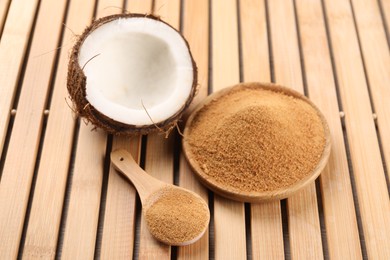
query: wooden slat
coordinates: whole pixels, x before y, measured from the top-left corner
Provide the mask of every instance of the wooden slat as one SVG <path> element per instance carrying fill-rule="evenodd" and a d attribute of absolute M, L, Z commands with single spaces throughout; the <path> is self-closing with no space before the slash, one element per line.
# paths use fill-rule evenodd
<path fill-rule="evenodd" d="M 379 1 L 381 4 L 382 10 L 384 17 L 384 22 L 386 25 L 388 32 L 387 30 L 388 36 L 387 34 L 388 40 L 389 42 L 390 40 L 390 21 L 390 1 L 386 0 L 379 0 Z"/>
<path fill-rule="evenodd" d="M 390 258 L 390 248 L 388 244 L 390 233 L 390 207 L 385 177 L 372 114 L 364 69 L 360 53 L 358 41 L 354 24 L 350 2 L 342 0 L 327 0 L 325 3 L 333 52 L 340 94 L 345 114 L 345 120 L 356 188 L 368 258 Z"/>
<path fill-rule="evenodd" d="M 207 96 L 208 88 L 208 81 L 209 31 L 209 0 L 190 0 L 184 2 L 183 29 L 183 33 L 190 45 L 191 51 L 198 68 L 198 92 L 191 106 L 186 113 L 188 115 L 195 105 Z M 195 177 L 186 160 L 183 153 L 180 153 L 179 185 L 190 190 L 194 191 L 202 197 L 207 203 L 208 199 L 208 193 L 206 188 L 203 187 Z M 207 231 L 204 236 L 197 242 L 191 245 L 183 247 L 178 247 L 177 258 L 180 259 L 198 259 L 200 260 L 209 258 L 209 237 Z"/>
<path fill-rule="evenodd" d="M 96 17 L 97 19 L 101 18 L 105 16 L 122 13 L 122 8 L 124 3 L 123 1 L 125 0 L 101 0 L 97 1 L 96 13 Z"/>
<path fill-rule="evenodd" d="M 0 217 L 0 230 L 2 230 L 0 237 L 0 254 L 5 258 L 11 258 L 17 255 L 30 192 L 31 182 L 32 181 L 38 148 L 40 141 L 40 135 L 43 119 L 43 114 L 46 98 L 50 83 L 51 75 L 55 59 L 55 52 L 51 52 L 46 55 L 41 54 L 56 49 L 61 31 L 63 16 L 65 8 L 65 1 L 58 1 L 54 2 L 46 1 L 42 1 L 38 18 L 31 46 L 29 58 L 26 68 L 18 105 L 18 112 L 15 116 L 13 130 L 8 147 L 8 153 L 5 161 L 2 175 L 0 195 L 0 206 L 5 214 Z M 45 36 L 49 30 L 53 36 L 46 40 Z"/>
<path fill-rule="evenodd" d="M 148 14 L 152 12 L 153 3 L 152 0 L 128 0 L 126 9 L 128 12 L 135 13 L 141 13 Z"/>
<path fill-rule="evenodd" d="M 55 252 L 59 233 L 69 163 L 71 154 L 75 122 L 72 113 L 64 99 L 68 96 L 66 88 L 67 65 L 71 44 L 75 39 L 72 31 L 80 34 L 92 17 L 93 3 L 83 0 L 70 2 L 68 19 L 66 21 L 66 26 L 72 30 L 66 29 L 63 36 L 62 47 L 55 79 L 54 88 L 51 101 L 50 112 L 45 133 L 45 140 L 43 145 L 39 168 L 37 174 L 34 194 L 26 236 L 25 248 L 28 256 L 42 250 L 45 252 Z M 77 16 L 77 13 L 83 13 L 83 16 Z M 54 258 L 51 254 L 49 258 Z"/>
<path fill-rule="evenodd" d="M 226 87 L 239 83 L 239 64 L 238 41 L 237 10 L 236 2 L 232 0 L 225 1 L 219 0 L 214 0 L 211 7 L 212 13 L 212 59 L 212 67 L 213 71 L 212 80 L 212 87 L 214 92 Z"/>
<path fill-rule="evenodd" d="M 81 125 L 79 135 L 73 176 L 71 184 L 69 204 L 68 212 L 66 220 L 63 246 L 62 251 L 62 257 L 65 259 L 93 259 L 94 253 L 99 213 L 103 174 L 103 167 L 105 152 L 106 134 L 100 131 L 93 131 L 91 126 Z"/>
<path fill-rule="evenodd" d="M 295 25 L 294 8 L 293 1 L 275 0 L 268 2 L 269 6 L 269 10 L 272 44 L 274 63 L 275 78 L 277 83 L 290 87 L 300 92 L 303 92 L 303 85 L 296 26 Z M 319 259 L 323 257 L 322 245 L 315 187 L 314 182 L 310 185 L 289 198 L 287 202 L 289 235 L 290 241 L 290 251 L 292 259 Z"/>
<path fill-rule="evenodd" d="M 7 13 L 9 6 L 11 0 L 4 0 L 0 2 L 0 36 L 1 38 L 1 33 L 4 25 Z"/>
<path fill-rule="evenodd" d="M 279 201 L 275 202 L 266 202 L 259 204 L 251 204 L 251 227 L 252 249 L 252 253 L 253 259 L 284 259 L 283 233 L 282 232 L 282 220 L 280 202 Z"/>
<path fill-rule="evenodd" d="M 96 12 L 98 15 L 98 17 L 102 17 L 115 14 L 122 13 L 126 10 L 122 10 L 124 2 L 124 0 L 100 0 L 102 1 L 98 1 L 98 4 L 96 8 Z"/>
<path fill-rule="evenodd" d="M 7 20 L 5 24 L 0 43 L 0 115 L 0 151 L 2 151 L 8 126 L 10 112 L 18 82 L 19 74 L 20 74 L 33 22 L 38 0 L 27 1 L 21 0 L 14 0 L 11 4 L 8 13 Z"/>
<path fill-rule="evenodd" d="M 352 0 L 355 13 L 356 23 L 359 34 L 360 43 L 365 65 L 366 73 L 370 89 L 377 120 L 379 131 L 382 142 L 383 153 L 386 164 L 390 166 L 390 142 L 385 140 L 390 140 L 390 90 L 389 86 L 390 78 L 390 58 L 389 47 L 387 43 L 386 36 L 379 10 L 378 2 L 373 0 Z M 387 171 L 388 178 L 390 178 L 390 172 Z"/>
<path fill-rule="evenodd" d="M 339 113 L 337 97 L 332 67 L 323 14 L 320 0 L 299 0 L 296 1 L 302 48 L 307 86 L 310 99 L 319 107 L 327 119 L 328 124 L 331 132 L 332 142 L 332 148 L 330 158 L 327 166 L 324 171 L 320 176 L 321 191 L 324 211 L 324 216 L 327 239 L 328 254 L 331 259 L 361 259 L 362 255 L 360 246 L 358 230 L 347 159 L 344 143 L 341 121 L 339 117 Z"/>
<path fill-rule="evenodd" d="M 154 3 L 153 13 L 159 16 L 163 20 L 173 26 L 177 29 L 179 30 L 180 22 L 180 0 L 155 0 Z"/>
<path fill-rule="evenodd" d="M 85 124 L 81 122 L 75 156 L 76 156 L 73 173 L 70 192 L 69 206 L 67 215 L 62 253 L 63 259 L 90 259 L 94 258 L 96 238 L 98 225 L 101 194 L 104 170 L 104 165 L 107 135 L 102 130 L 92 131 L 93 127 Z M 104 14 L 120 13 L 122 9 L 104 9 L 100 7 L 105 5 L 105 1 L 99 1 L 98 10 L 104 10 L 104 12 L 98 12 L 96 16 L 98 19 Z"/>
<path fill-rule="evenodd" d="M 136 192 L 133 186 L 122 178 L 119 174 L 118 175 L 112 165 L 110 168 L 107 191 L 106 205 L 104 219 L 101 252 L 101 259 L 133 259 L 134 236 L 135 228 L 136 198 Z M 132 155 L 135 160 L 139 162 L 140 156 L 141 144 L 140 137 L 129 138 L 119 137 L 114 137 L 112 148 L 113 150 L 121 148 L 127 149 Z"/>
<path fill-rule="evenodd" d="M 213 91 L 217 91 L 221 89 L 239 83 L 239 77 L 238 35 L 237 16 L 237 1 L 229 0 L 230 1 L 216 0 L 212 2 L 212 69 L 213 69 L 212 82 Z M 235 202 L 216 195 L 214 197 L 214 211 L 215 255 L 215 259 L 246 259 L 245 215 L 243 203 Z"/>
<path fill-rule="evenodd" d="M 209 0 L 189 0 L 184 2 L 183 11 L 183 34 L 189 44 L 191 52 L 196 63 L 198 71 L 198 85 L 196 95 L 190 106 L 185 113 L 184 119 L 188 117 L 195 107 L 200 102 L 208 95 L 209 73 L 209 22 Z"/>
<path fill-rule="evenodd" d="M 175 134 L 172 132 L 166 140 L 163 134 L 160 133 L 148 134 L 145 161 L 145 171 L 158 179 L 168 183 L 173 183 L 174 176 L 173 175 L 174 171 L 173 166 L 174 152 L 174 144 Z M 163 244 L 154 239 L 147 228 L 144 217 L 142 215 L 141 220 L 140 247 L 139 252 L 139 259 L 170 259 L 171 251 L 171 247 Z M 153 13 L 160 16 L 165 21 L 174 27 L 178 29 L 180 25 L 180 1 L 176 0 L 172 0 L 168 1 L 164 0 L 162 1 L 156 1 L 154 6 L 159 8 L 155 9 Z"/>
<path fill-rule="evenodd" d="M 267 32 L 267 26 L 265 4 L 265 0 L 248 0 L 241 3 L 240 7 L 241 29 L 241 39 L 243 67 L 243 81 L 248 82 L 254 81 L 267 82 L 271 82 L 270 75 L 269 50 Z M 281 210 L 279 201 L 256 204 L 251 204 L 251 226 L 252 248 L 252 255 L 253 259 L 284 259 L 284 253 L 282 223 Z"/>
<path fill-rule="evenodd" d="M 241 42 L 243 66 L 243 81 L 249 82 L 250 81 L 256 81 L 269 82 L 271 81 L 270 72 L 269 51 L 267 31 L 265 0 L 246 0 L 240 4 L 241 32 Z"/>

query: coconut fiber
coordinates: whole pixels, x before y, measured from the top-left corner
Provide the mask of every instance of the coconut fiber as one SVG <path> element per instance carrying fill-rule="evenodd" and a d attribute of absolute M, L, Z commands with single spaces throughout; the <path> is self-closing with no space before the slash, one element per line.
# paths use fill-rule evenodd
<path fill-rule="evenodd" d="M 257 88 L 244 88 L 231 91 L 207 104 L 197 113 L 188 129 L 188 141 L 193 156 L 208 179 L 230 189 L 239 191 L 254 192 L 270 191 L 289 186 L 308 175 L 314 170 L 324 150 L 325 140 L 324 129 L 319 115 L 312 105 L 301 99 L 279 92 Z"/>

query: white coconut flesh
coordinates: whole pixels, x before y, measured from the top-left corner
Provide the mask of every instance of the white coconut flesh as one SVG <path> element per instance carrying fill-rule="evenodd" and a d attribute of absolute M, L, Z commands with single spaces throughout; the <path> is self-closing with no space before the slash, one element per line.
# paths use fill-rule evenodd
<path fill-rule="evenodd" d="M 193 65 L 191 56 L 186 43 L 179 33 L 164 23 L 153 19 L 141 17 L 120 18 L 102 25 L 88 35 L 80 49 L 78 62 L 86 77 L 86 97 L 89 103 L 101 113 L 114 120 L 125 124 L 136 125 L 149 125 L 161 122 L 173 116 L 182 108 L 190 96 L 194 79 Z"/>

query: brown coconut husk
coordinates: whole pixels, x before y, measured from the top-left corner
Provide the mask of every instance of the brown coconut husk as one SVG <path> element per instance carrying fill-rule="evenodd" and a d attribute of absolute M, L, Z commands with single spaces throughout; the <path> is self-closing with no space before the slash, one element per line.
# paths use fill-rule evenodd
<path fill-rule="evenodd" d="M 181 35 L 176 29 L 160 19 L 160 18 L 150 14 L 133 14 L 120 14 L 103 17 L 95 21 L 89 26 L 84 31 L 77 41 L 72 50 L 69 62 L 67 78 L 67 88 L 71 99 L 73 103 L 73 108 L 76 115 L 82 117 L 87 121 L 111 134 L 120 135 L 126 135 L 147 134 L 153 132 L 162 132 L 167 135 L 170 131 L 176 127 L 178 122 L 186 108 L 190 105 L 195 95 L 197 86 L 197 67 L 190 50 L 189 45 L 185 38 L 182 36 L 188 48 L 193 65 L 194 77 L 191 93 L 186 102 L 176 113 L 164 121 L 156 123 L 154 123 L 151 117 L 151 124 L 147 125 L 131 125 L 122 123 L 114 120 L 101 113 L 90 104 L 86 97 L 86 77 L 83 71 L 83 67 L 89 65 L 85 64 L 79 64 L 78 59 L 80 48 L 87 36 L 96 29 L 104 24 L 120 18 L 125 18 L 142 17 L 157 20 L 164 23 L 174 29 Z"/>

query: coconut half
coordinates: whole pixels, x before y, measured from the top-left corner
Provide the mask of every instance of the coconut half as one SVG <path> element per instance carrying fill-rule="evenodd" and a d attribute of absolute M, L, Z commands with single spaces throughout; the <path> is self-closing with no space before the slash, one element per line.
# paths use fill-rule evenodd
<path fill-rule="evenodd" d="M 80 37 L 73 49 L 69 62 L 67 86 L 77 114 L 110 133 L 119 134 L 145 134 L 158 130 L 166 131 L 172 128 L 193 99 L 197 83 L 197 70 L 187 42 L 181 34 L 172 27 L 155 16 L 140 14 L 124 14 L 104 17 L 92 23 Z"/>

